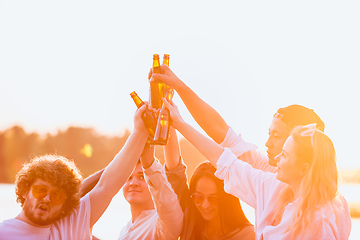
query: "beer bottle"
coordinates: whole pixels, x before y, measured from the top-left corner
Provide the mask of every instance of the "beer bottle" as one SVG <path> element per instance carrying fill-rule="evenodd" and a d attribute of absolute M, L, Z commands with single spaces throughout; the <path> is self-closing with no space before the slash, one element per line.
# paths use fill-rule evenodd
<path fill-rule="evenodd" d="M 160 109 L 162 105 L 162 98 L 163 98 L 165 94 L 164 83 L 161 81 L 157 79 L 151 79 L 150 84 L 150 103 L 152 107 L 156 109 Z M 153 57 L 153 65 L 152 67 L 153 73 L 160 73 L 160 61 L 159 56 L 158 54 L 154 54 Z"/>
<path fill-rule="evenodd" d="M 152 144 L 157 145 L 166 145 L 168 141 L 170 129 L 171 120 L 169 111 L 166 107 L 164 103 L 163 104 L 158 115 L 156 129 Z M 167 100 L 169 97 L 169 96 L 165 96 Z"/>
<path fill-rule="evenodd" d="M 149 131 L 150 132 L 148 141 L 152 142 L 153 138 L 155 134 L 156 126 L 156 119 L 152 111 L 147 108 L 143 113 L 141 117 L 142 117 L 143 120 L 146 127 Z M 134 90 L 130 95 L 132 98 L 138 109 L 139 108 L 145 104 L 136 93 Z"/>
<path fill-rule="evenodd" d="M 174 94 L 174 90 L 167 85 L 164 84 L 165 88 L 165 95 L 167 100 L 170 101 L 172 100 Z M 167 65 L 168 67 L 169 65 L 169 61 L 170 55 L 168 54 L 164 54 L 163 60 L 163 64 Z"/>

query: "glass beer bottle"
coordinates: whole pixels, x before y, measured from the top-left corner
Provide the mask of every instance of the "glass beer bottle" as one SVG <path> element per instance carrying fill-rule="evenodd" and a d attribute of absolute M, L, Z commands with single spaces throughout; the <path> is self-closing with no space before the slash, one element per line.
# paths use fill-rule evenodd
<path fill-rule="evenodd" d="M 152 144 L 157 145 L 166 145 L 168 141 L 170 129 L 171 120 L 169 111 L 166 107 L 164 103 L 163 103 L 162 107 L 158 115 L 156 129 Z M 166 98 L 167 100 L 169 96 L 165 96 Z"/>
<path fill-rule="evenodd" d="M 162 105 L 162 99 L 164 96 L 165 95 L 164 84 L 163 82 L 157 79 L 151 79 L 150 84 L 150 103 L 152 107 L 156 109 L 160 109 Z M 153 64 L 152 69 L 153 73 L 160 73 L 160 61 L 159 56 L 158 54 L 154 54 L 153 57 Z"/>
<path fill-rule="evenodd" d="M 165 96 L 168 101 L 171 101 L 173 97 L 174 93 L 174 90 L 167 85 L 164 84 L 165 92 Z M 167 65 L 168 67 L 169 65 L 169 61 L 170 55 L 168 54 L 164 54 L 163 60 L 163 64 Z"/>
<path fill-rule="evenodd" d="M 152 111 L 151 111 L 147 108 L 143 113 L 141 117 L 142 117 L 143 120 L 146 127 L 149 131 L 150 132 L 148 142 L 152 142 L 153 138 L 155 134 L 156 126 L 156 119 Z M 139 108 L 145 104 L 136 93 L 134 90 L 130 95 L 132 98 L 138 109 Z"/>

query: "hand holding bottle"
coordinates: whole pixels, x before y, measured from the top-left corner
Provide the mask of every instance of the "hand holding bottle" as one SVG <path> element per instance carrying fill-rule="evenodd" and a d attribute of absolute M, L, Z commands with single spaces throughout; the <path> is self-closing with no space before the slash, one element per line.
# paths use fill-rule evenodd
<path fill-rule="evenodd" d="M 160 73 L 153 73 L 153 71 L 151 68 L 148 75 L 149 80 L 153 78 L 153 79 L 157 79 L 161 81 L 170 87 L 176 90 L 177 91 L 179 87 L 183 84 L 181 80 L 177 77 L 167 65 L 163 64 L 160 67 Z"/>
<path fill-rule="evenodd" d="M 182 123 L 186 123 L 185 122 L 181 116 L 179 111 L 178 108 L 173 101 L 169 102 L 167 99 L 163 99 L 164 103 L 166 107 L 170 112 L 170 116 L 172 120 L 171 126 L 172 125 L 176 130 Z"/>
<path fill-rule="evenodd" d="M 134 118 L 134 131 L 146 131 L 149 135 L 149 131 L 145 125 L 144 120 L 143 122 L 142 116 L 146 109 L 147 109 L 147 105 L 145 104 L 144 103 L 141 107 L 136 110 Z"/>

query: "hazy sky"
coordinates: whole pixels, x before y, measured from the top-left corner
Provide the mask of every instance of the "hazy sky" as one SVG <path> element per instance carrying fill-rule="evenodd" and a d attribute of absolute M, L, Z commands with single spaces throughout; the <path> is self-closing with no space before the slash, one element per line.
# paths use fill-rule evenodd
<path fill-rule="evenodd" d="M 134 89 L 144 100 L 148 99 L 149 85 L 147 75 L 152 63 L 152 54 L 170 54 L 170 66 L 176 74 L 206 101 L 215 108 L 238 133 L 242 133 L 244 139 L 257 144 L 263 152 L 272 116 L 277 109 L 292 104 L 300 104 L 314 109 L 326 123 L 325 132 L 332 138 L 337 151 L 339 168 L 360 168 L 359 146 L 360 100 L 359 88 L 360 70 L 360 1 L 143 1 L 92 1 L 66 0 L 58 1 L 0 0 L 0 131 L 17 124 L 23 126 L 27 132 L 56 133 L 58 129 L 64 130 L 69 126 L 93 127 L 100 133 L 113 135 L 122 134 L 125 128 L 132 129 L 134 112 L 136 108 L 129 95 Z M 199 129 L 178 97 L 174 98 L 184 118 Z"/>

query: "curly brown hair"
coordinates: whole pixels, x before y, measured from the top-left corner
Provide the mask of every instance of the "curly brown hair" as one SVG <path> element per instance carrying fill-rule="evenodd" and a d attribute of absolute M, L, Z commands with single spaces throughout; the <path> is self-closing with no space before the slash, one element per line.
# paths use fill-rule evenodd
<path fill-rule="evenodd" d="M 23 196 L 25 194 L 29 191 L 32 185 L 38 178 L 48 182 L 53 185 L 53 186 L 65 191 L 67 197 L 62 208 L 62 217 L 67 215 L 79 204 L 80 198 L 79 190 L 82 180 L 82 176 L 80 170 L 76 166 L 74 162 L 62 156 L 53 154 L 49 154 L 33 158 L 30 162 L 26 163 L 21 170 L 17 173 L 15 182 L 16 186 L 15 190 L 17 197 L 17 202 L 23 206 L 25 200 Z"/>

